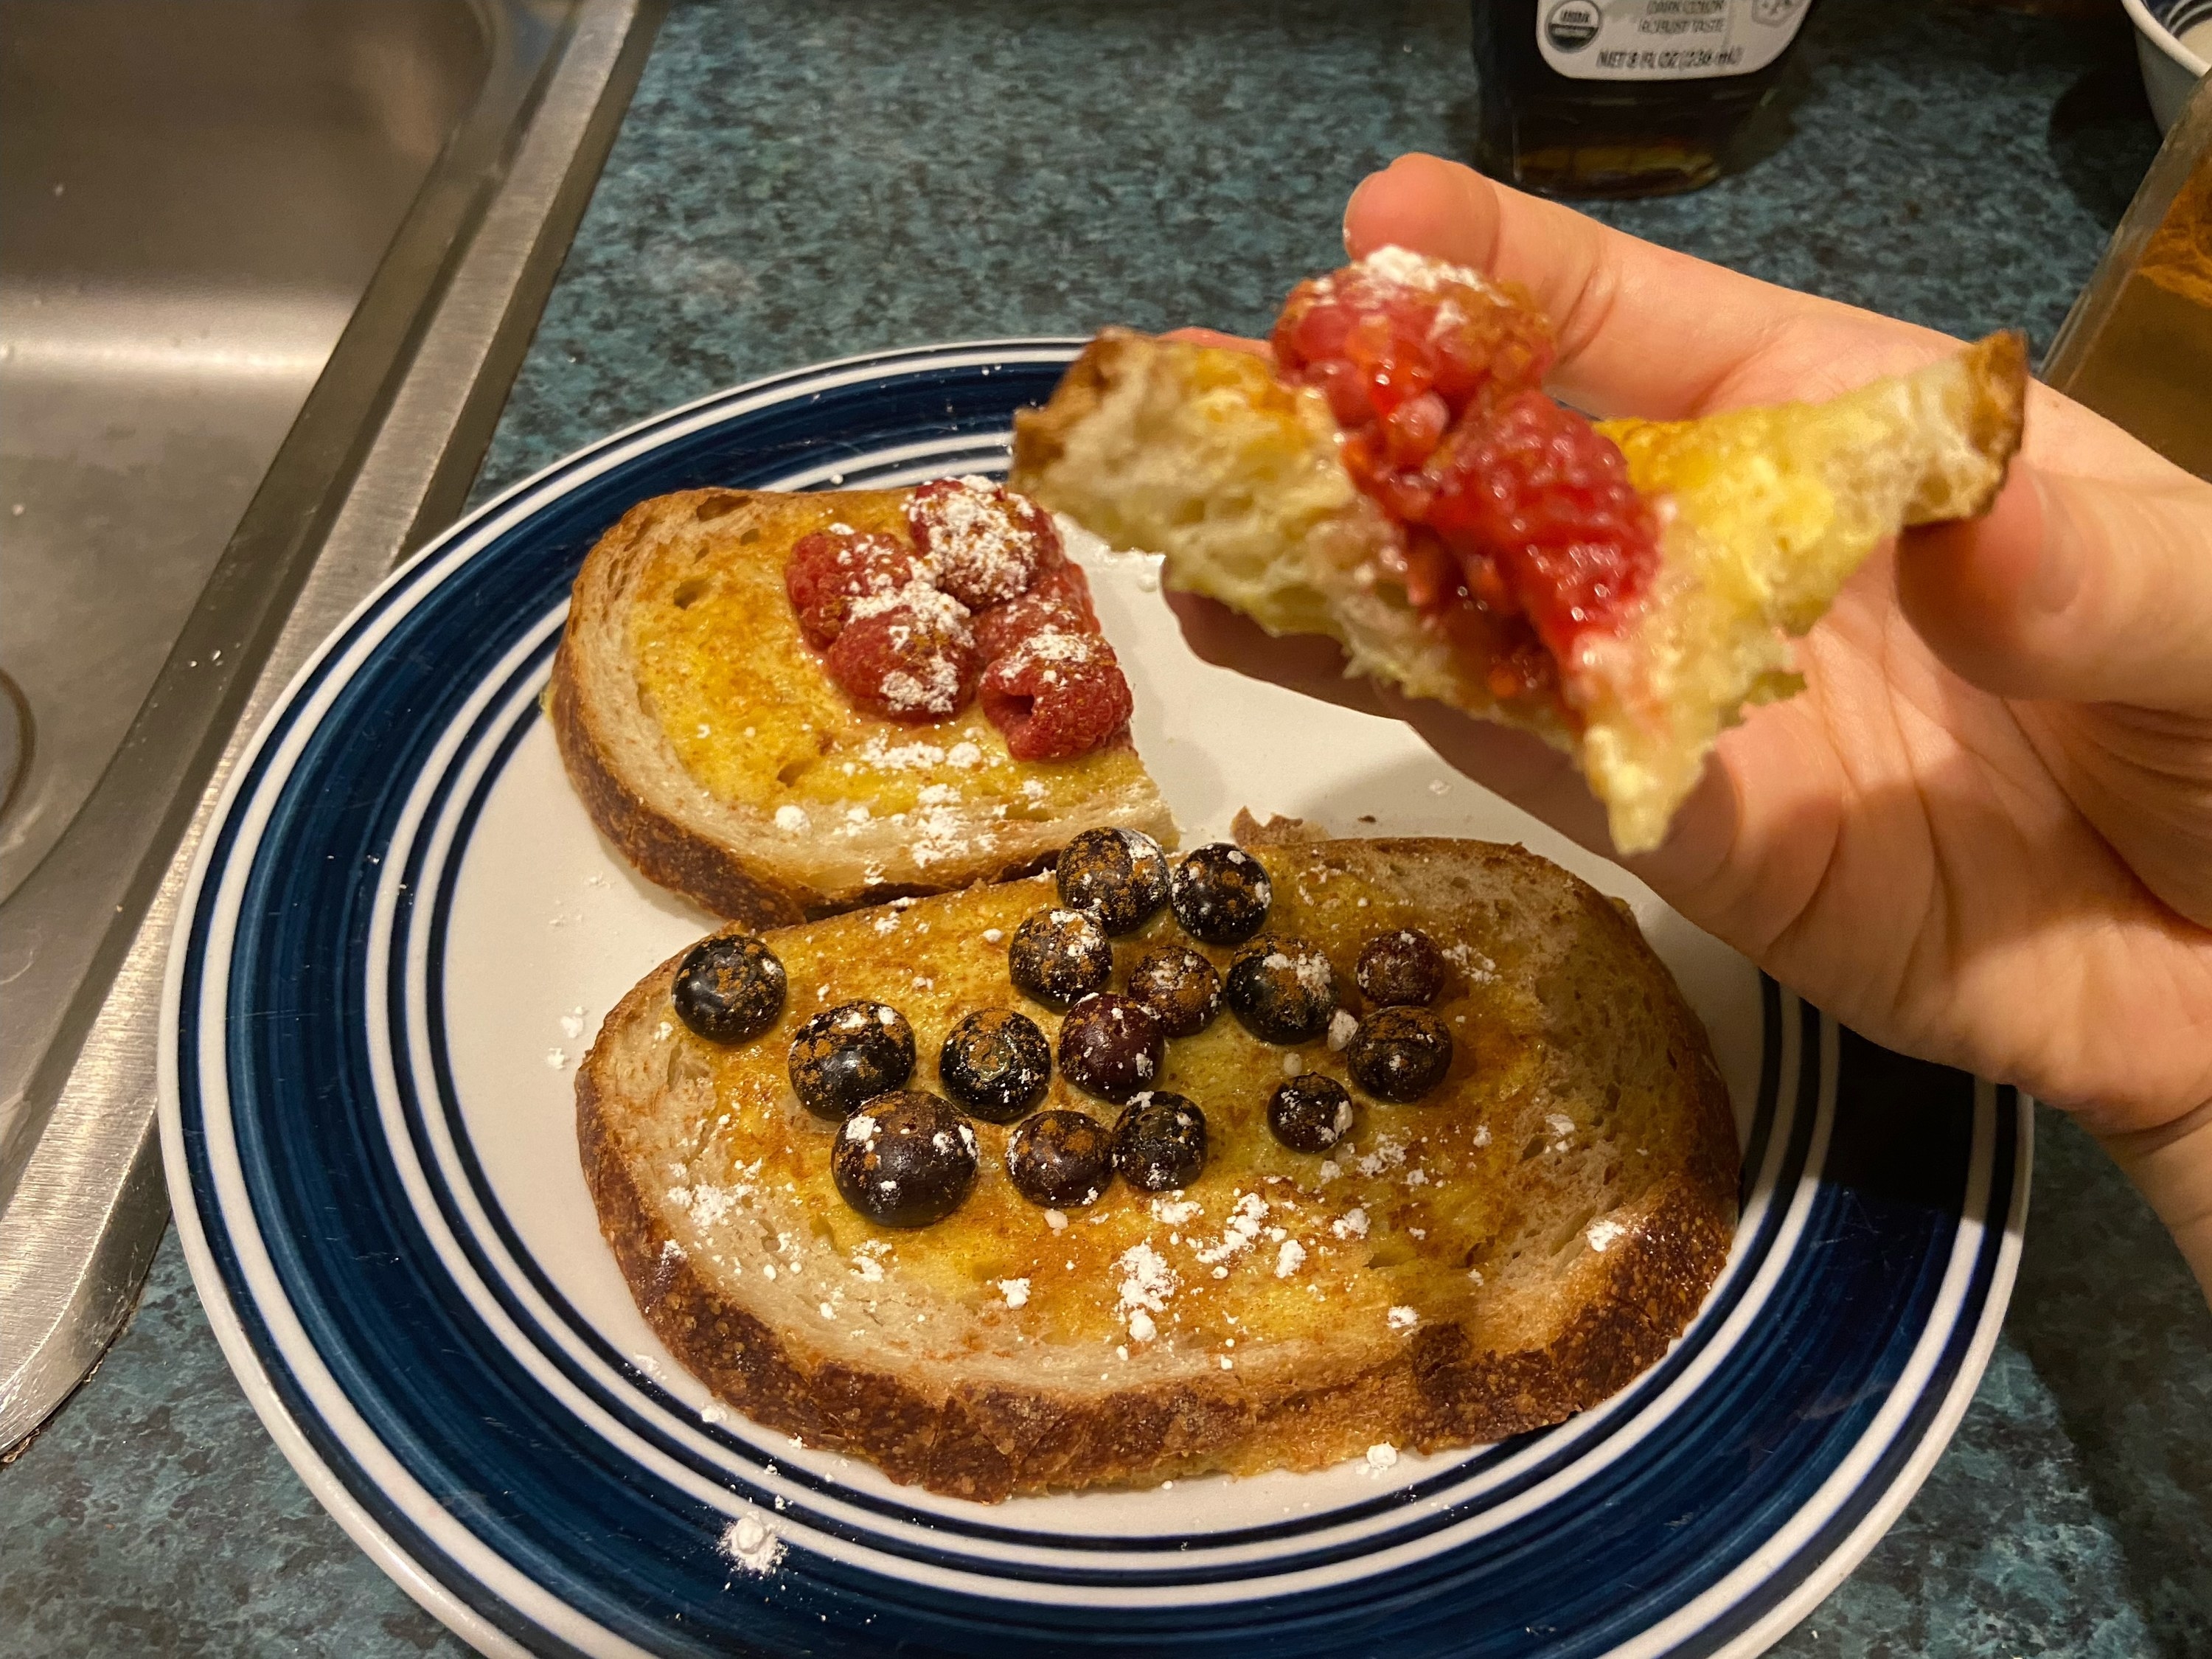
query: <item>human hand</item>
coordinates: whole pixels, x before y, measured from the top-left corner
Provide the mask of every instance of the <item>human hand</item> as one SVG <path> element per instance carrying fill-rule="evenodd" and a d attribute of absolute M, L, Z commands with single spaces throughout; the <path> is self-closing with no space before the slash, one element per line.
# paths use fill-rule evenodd
<path fill-rule="evenodd" d="M 1727 732 L 1661 848 L 1623 861 L 1684 914 L 1857 1030 L 1892 1047 L 2009 1081 L 2078 1115 L 2146 1189 L 2204 1282 L 2212 1285 L 2212 490 L 2079 404 L 2032 386 L 2023 450 L 1984 519 L 1910 532 L 1862 569 L 1798 650 L 1807 690 Z M 1395 243 L 1523 284 L 1558 328 L 1556 391 L 1593 413 L 1675 419 L 1744 405 L 1824 398 L 1956 349 L 1942 334 L 1764 283 L 1650 245 L 1437 159 L 1415 155 L 1363 182 L 1348 207 L 1344 234 L 1352 258 Z M 1343 678 L 1334 646 L 1316 639 L 1277 641 L 1210 602 L 1176 597 L 1187 637 L 1209 659 L 1407 720 L 1446 761 L 1600 852 L 1611 853 L 1602 814 L 1566 757 L 1522 734 Z"/>

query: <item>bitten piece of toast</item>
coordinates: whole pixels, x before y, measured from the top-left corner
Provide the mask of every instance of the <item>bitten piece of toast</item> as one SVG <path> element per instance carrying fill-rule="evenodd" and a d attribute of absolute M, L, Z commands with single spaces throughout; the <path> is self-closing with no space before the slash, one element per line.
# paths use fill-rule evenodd
<path fill-rule="evenodd" d="M 1414 605 L 1392 566 L 1405 532 L 1355 482 L 1340 458 L 1340 430 L 1319 392 L 1280 382 L 1262 356 L 1107 330 L 1085 349 L 1044 408 L 1018 416 L 1013 485 L 1116 544 L 1164 553 L 1169 585 L 1228 603 L 1275 635 L 1325 634 L 1344 645 L 1349 672 L 1376 675 L 1419 696 L 1530 729 L 1573 756 L 1607 811 L 1614 845 L 1626 853 L 1656 847 L 1718 734 L 1751 705 L 1797 690 L 1789 640 L 1811 628 L 1870 551 L 1903 526 L 1971 516 L 1987 509 L 2019 442 L 2027 374 L 2022 340 L 1999 333 L 1914 373 L 1883 380 L 1822 404 L 1748 409 L 1684 422 L 1602 421 L 1596 429 L 1620 447 L 1636 490 L 1656 507 L 1662 527 L 1657 575 L 1614 632 L 1594 631 L 1559 669 L 1564 696 L 1555 705 L 1499 700 L 1481 654 L 1468 653 Z"/>

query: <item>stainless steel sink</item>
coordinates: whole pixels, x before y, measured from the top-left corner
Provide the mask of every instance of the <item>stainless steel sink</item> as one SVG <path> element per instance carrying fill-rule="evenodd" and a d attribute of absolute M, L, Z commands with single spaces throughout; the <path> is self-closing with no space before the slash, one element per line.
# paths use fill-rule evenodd
<path fill-rule="evenodd" d="M 0 3 L 0 1449 L 32 1431 L 98 1355 L 130 1304 L 164 1218 L 153 1131 L 155 1017 L 165 945 L 194 836 L 244 736 L 321 634 L 392 565 L 457 511 L 650 41 L 657 0 L 6 0 Z"/>
<path fill-rule="evenodd" d="M 444 143 L 486 80 L 489 46 L 482 17 L 447 0 L 239 0 L 177 6 L 161 0 L 12 0 L 0 14 L 0 495 L 8 607 L 0 617 L 0 662 L 28 705 L 31 762 L 0 828 L 0 899 L 13 892 L 60 836 L 106 767 Z"/>

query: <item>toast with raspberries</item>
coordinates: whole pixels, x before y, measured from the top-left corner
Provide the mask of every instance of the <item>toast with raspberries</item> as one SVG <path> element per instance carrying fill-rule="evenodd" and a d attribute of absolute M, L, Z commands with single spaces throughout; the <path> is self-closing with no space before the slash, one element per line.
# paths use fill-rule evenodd
<path fill-rule="evenodd" d="M 941 481 L 910 490 L 793 493 L 706 489 L 659 497 L 635 506 L 594 547 L 578 577 L 544 702 L 565 767 L 596 825 L 642 874 L 722 915 L 755 927 L 781 926 L 897 896 L 939 892 L 1042 866 L 1071 836 L 1087 828 L 1122 824 L 1171 838 L 1174 825 L 1128 737 L 1129 690 L 1096 621 L 1082 568 L 1067 557 L 1050 518 L 984 479 Z"/>
<path fill-rule="evenodd" d="M 894 1479 L 972 1499 L 1162 1480 L 1199 1473 L 1310 1469 L 1369 1454 L 1479 1443 L 1557 1421 L 1610 1396 L 1662 1355 L 1696 1312 L 1730 1249 L 1739 1157 L 1727 1095 L 1700 1026 L 1624 908 L 1519 848 L 1442 840 L 1326 841 L 1200 848 L 1172 861 L 1141 835 L 1107 830 L 1071 842 L 1055 873 L 864 910 L 761 934 L 719 933 L 648 975 L 609 1016 L 576 1079 L 580 1151 L 601 1225 L 643 1314 L 673 1355 L 719 1396 L 763 1426 L 878 1463 Z"/>

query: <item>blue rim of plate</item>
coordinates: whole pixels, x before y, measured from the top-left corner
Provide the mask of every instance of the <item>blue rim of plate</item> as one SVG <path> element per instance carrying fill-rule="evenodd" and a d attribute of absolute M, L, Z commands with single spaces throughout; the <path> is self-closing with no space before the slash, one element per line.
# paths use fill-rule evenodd
<path fill-rule="evenodd" d="M 1881 1051 L 1764 981 L 1762 1073 L 1735 1255 L 1696 1322 L 1658 1366 L 1600 1408 L 1321 1513 L 1223 1531 L 1095 1535 L 792 1467 L 743 1431 L 703 1415 L 592 1328 L 528 1256 L 471 1149 L 444 1048 L 442 950 L 462 849 L 501 771 L 532 726 L 573 575 L 596 537 L 635 500 L 682 488 L 860 485 L 1003 467 L 1011 412 L 1043 398 L 1075 347 L 1023 339 L 913 349 L 819 366 L 738 387 L 647 421 L 557 463 L 472 514 L 390 577 L 303 667 L 236 769 L 198 853 L 171 959 L 162 1020 L 162 1144 L 182 1241 L 213 1325 L 256 1410 L 319 1500 L 408 1592 L 483 1650 L 557 1654 L 1131 1652 L 1425 1655 L 1704 1655 L 1757 1652 L 1838 1583 L 1905 1506 L 1958 1423 L 1993 1345 L 2017 1261 L 2032 1146 L 2031 1103 L 2014 1091 Z M 784 1549 L 773 1575 L 737 1573 L 718 1544 L 733 1516 L 768 1516 Z"/>

